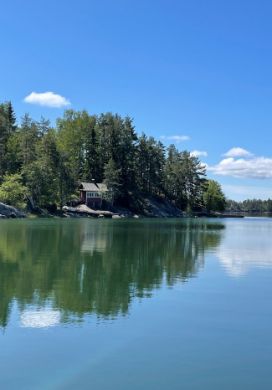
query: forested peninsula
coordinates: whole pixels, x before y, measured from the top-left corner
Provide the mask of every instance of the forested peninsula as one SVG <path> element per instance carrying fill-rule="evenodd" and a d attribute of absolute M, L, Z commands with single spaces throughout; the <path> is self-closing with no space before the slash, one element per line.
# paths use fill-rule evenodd
<path fill-rule="evenodd" d="M 230 212 L 241 213 L 244 215 L 267 215 L 271 216 L 272 214 L 272 199 L 263 200 L 259 199 L 246 199 L 248 200 L 241 201 L 239 202 L 231 200 L 227 200 L 226 207 L 226 211 Z"/>
<path fill-rule="evenodd" d="M 113 194 L 113 202 L 108 208 L 123 208 L 139 214 L 148 214 L 148 205 L 156 203 L 157 208 L 168 206 L 187 213 L 208 213 L 225 210 L 226 200 L 219 184 L 215 181 L 207 179 L 205 167 L 199 159 L 185 150 L 180 152 L 173 144 L 166 148 L 161 141 L 145 134 L 137 134 L 131 118 L 110 113 L 91 115 L 86 111 L 67 110 L 56 122 L 56 127 L 51 126 L 48 120 L 41 118 L 38 122 L 25 113 L 18 125 L 11 102 L 0 103 L 0 202 L 7 204 L 32 213 L 46 210 L 51 213 L 61 211 L 65 205 L 80 204 L 79 183 L 95 181 L 106 184 Z"/>

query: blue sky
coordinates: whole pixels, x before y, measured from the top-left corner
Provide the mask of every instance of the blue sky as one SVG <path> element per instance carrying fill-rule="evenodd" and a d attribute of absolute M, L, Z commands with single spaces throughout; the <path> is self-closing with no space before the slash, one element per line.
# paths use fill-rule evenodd
<path fill-rule="evenodd" d="M 166 145 L 174 141 L 178 148 L 204 152 L 200 159 L 208 165 L 208 176 L 221 182 L 227 195 L 235 199 L 272 196 L 272 153 L 271 148 L 272 106 L 272 1 L 260 1 L 162 0 L 79 0 L 75 1 L 51 0 L 12 0 L 1 3 L 0 24 L 1 43 L 0 80 L 0 101 L 11 100 L 19 117 L 28 111 L 36 120 L 42 115 L 54 121 L 68 107 L 55 107 L 41 106 L 36 103 L 61 105 L 66 99 L 71 103 L 69 107 L 77 110 L 86 109 L 92 114 L 109 111 L 132 116 L 137 130 L 162 139 Z M 52 92 L 65 98 L 62 102 L 47 95 L 30 95 L 28 103 L 23 100 L 33 92 L 38 94 Z"/>

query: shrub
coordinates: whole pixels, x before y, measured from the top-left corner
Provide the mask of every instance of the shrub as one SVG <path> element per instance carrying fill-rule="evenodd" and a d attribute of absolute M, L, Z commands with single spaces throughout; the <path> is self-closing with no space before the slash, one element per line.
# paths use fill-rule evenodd
<path fill-rule="evenodd" d="M 21 175 L 17 174 L 12 174 L 14 175 L 8 175 L 4 176 L 2 184 L 0 187 L 0 201 L 7 204 L 14 206 L 14 207 L 23 208 L 25 207 L 25 201 L 27 193 L 27 189 L 23 184 Z"/>

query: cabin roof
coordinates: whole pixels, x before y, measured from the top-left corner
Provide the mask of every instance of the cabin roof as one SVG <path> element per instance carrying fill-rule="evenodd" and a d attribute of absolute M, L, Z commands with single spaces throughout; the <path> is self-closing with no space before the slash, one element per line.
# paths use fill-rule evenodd
<path fill-rule="evenodd" d="M 108 189 L 105 183 L 87 182 L 81 182 L 80 185 L 80 189 L 83 191 L 90 191 L 103 192 L 107 192 L 108 190 Z"/>

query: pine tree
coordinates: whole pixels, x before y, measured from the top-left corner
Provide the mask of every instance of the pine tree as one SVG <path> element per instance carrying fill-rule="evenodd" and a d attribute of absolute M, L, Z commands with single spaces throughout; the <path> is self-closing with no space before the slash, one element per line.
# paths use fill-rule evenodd
<path fill-rule="evenodd" d="M 3 176 L 6 171 L 7 167 L 7 147 L 8 141 L 10 137 L 14 132 L 16 128 L 16 119 L 11 102 L 0 104 L 0 176 Z"/>
<path fill-rule="evenodd" d="M 121 170 L 117 168 L 117 166 L 113 159 L 111 158 L 107 164 L 105 164 L 104 171 L 104 182 L 107 186 L 112 195 L 113 200 L 115 200 L 120 194 L 120 176 Z"/>
<path fill-rule="evenodd" d="M 103 175 L 103 170 L 101 169 L 99 156 L 98 151 L 98 138 L 96 130 L 96 117 L 92 117 L 90 125 L 86 132 L 85 145 L 85 159 L 84 178 L 86 181 L 90 181 L 93 179 L 97 181 L 102 181 Z"/>

